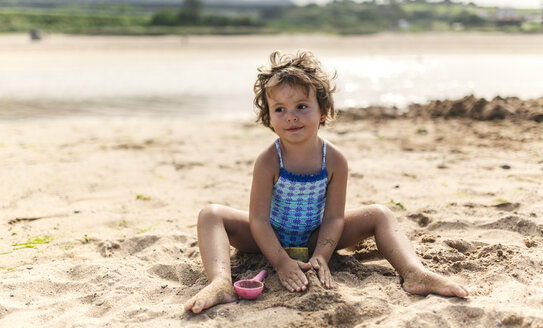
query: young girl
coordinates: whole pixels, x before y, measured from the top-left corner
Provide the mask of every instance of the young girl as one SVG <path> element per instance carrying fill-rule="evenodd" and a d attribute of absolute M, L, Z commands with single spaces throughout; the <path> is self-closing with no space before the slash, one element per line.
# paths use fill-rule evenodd
<path fill-rule="evenodd" d="M 283 286 L 291 292 L 306 290 L 308 283 L 304 270 L 315 269 L 324 288 L 334 288 L 335 284 L 327 264 L 334 251 L 354 245 L 366 238 L 374 236 L 378 249 L 404 279 L 403 287 L 407 292 L 424 295 L 434 293 L 448 296 L 467 297 L 469 293 L 465 288 L 423 267 L 406 237 L 401 231 L 392 213 L 387 207 L 376 205 L 345 211 L 346 188 L 348 172 L 347 160 L 336 146 L 319 137 L 318 132 L 328 119 L 334 117 L 333 89 L 330 79 L 312 53 L 306 51 L 293 55 L 283 55 L 278 52 L 271 53 L 271 68 L 260 68 L 255 87 L 255 105 L 259 109 L 258 120 L 277 134 L 278 139 L 259 155 L 254 166 L 249 212 L 218 205 L 208 206 L 200 212 L 198 220 L 198 238 L 202 260 L 210 284 L 185 303 L 185 309 L 197 313 L 216 304 L 234 301 L 237 297 L 232 284 L 230 265 L 230 244 L 242 252 L 262 252 L 275 269 Z M 291 259 L 283 247 L 308 247 L 312 255 L 307 263 Z"/>

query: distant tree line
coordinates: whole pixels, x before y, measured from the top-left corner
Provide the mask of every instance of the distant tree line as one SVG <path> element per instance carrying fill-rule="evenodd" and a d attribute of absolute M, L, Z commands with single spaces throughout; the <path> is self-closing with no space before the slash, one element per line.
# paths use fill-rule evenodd
<path fill-rule="evenodd" d="M 261 26 L 262 22 L 254 17 L 241 15 L 242 16 L 229 16 L 214 14 L 204 14 L 201 0 L 185 0 L 182 6 L 177 12 L 170 9 L 164 9 L 160 10 L 153 15 L 150 22 L 151 25 L 166 26 Z"/>
<path fill-rule="evenodd" d="M 89 7 L 75 4 L 71 4 L 69 8 L 52 8 L 46 12 L 38 9 L 34 11 L 9 9 L 0 11 L 0 32 L 26 32 L 33 28 L 52 32 L 92 34 L 230 34 L 293 32 L 311 33 L 360 34 L 387 31 L 406 31 L 413 32 L 462 30 L 528 32 L 543 32 L 541 23 L 519 19 L 501 24 L 495 22 L 496 9 L 489 8 L 483 9 L 471 4 L 466 5 L 446 0 L 439 2 L 428 2 L 424 0 L 398 0 L 357 2 L 350 0 L 335 0 L 323 5 L 310 4 L 303 6 L 261 6 L 228 8 L 206 7 L 201 0 L 185 0 L 179 8 L 159 9 L 151 13 L 143 13 L 135 8 L 125 8 L 120 12 L 118 6 L 109 7 L 104 2 L 97 12 L 88 11 Z M 538 10 L 532 10 L 532 16 L 538 14 Z M 75 13 L 67 10 L 78 10 Z"/>
<path fill-rule="evenodd" d="M 160 10 L 152 16 L 150 24 L 158 26 L 243 26 L 266 27 L 282 30 L 296 30 L 309 31 L 313 30 L 343 33 L 370 33 L 398 29 L 400 20 L 408 23 L 403 25 L 414 31 L 443 30 L 450 29 L 453 24 L 458 24 L 467 29 L 494 29 L 493 21 L 479 15 L 474 4 L 466 5 L 453 3 L 449 0 L 429 3 L 424 0 L 389 1 L 383 5 L 375 0 L 361 3 L 350 0 L 335 0 L 323 6 L 312 4 L 304 6 L 280 7 L 270 7 L 258 8 L 258 15 L 248 16 L 244 15 L 236 16 L 228 16 L 206 13 L 201 0 L 185 0 L 181 8 L 177 11 L 169 9 Z"/>
<path fill-rule="evenodd" d="M 48 32 L 61 33 L 88 34 L 141 34 L 145 30 L 141 27 L 148 23 L 148 19 L 138 16 L 102 15 L 80 14 L 76 15 L 70 14 L 49 12 L 47 13 L 23 12 L 0 12 L 0 32 L 27 32 L 31 30 L 43 30 Z"/>

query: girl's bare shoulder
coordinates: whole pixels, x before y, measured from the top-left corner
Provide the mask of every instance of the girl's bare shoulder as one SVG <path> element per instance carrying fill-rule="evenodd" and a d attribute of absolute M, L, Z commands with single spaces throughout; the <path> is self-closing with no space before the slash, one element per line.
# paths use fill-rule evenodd
<path fill-rule="evenodd" d="M 255 170 L 260 170 L 273 173 L 277 172 L 280 168 L 279 157 L 276 148 L 275 143 L 272 144 L 265 148 L 257 157 L 255 161 L 255 165 L 254 166 Z"/>
<path fill-rule="evenodd" d="M 327 169 L 330 169 L 334 171 L 339 170 L 343 170 L 346 172 L 348 168 L 348 162 L 346 157 L 341 149 L 334 144 L 326 140 L 326 163 Z"/>

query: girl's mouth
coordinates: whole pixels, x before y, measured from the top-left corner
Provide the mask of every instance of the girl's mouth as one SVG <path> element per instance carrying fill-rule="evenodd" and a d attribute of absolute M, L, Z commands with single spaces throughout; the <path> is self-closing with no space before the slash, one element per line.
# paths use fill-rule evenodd
<path fill-rule="evenodd" d="M 304 127 L 294 127 L 286 129 L 287 131 L 291 132 L 295 132 L 300 130 Z"/>

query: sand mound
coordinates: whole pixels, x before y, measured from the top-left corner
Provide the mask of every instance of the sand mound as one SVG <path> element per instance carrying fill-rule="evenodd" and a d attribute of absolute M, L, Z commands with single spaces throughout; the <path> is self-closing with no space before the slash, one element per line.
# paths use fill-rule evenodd
<path fill-rule="evenodd" d="M 417 104 L 410 105 L 407 111 L 403 112 L 395 108 L 379 106 L 371 106 L 366 108 L 352 109 L 342 112 L 341 115 L 344 119 L 383 119 L 404 117 L 411 118 L 436 118 L 441 117 L 446 119 L 453 118 L 466 118 L 485 121 L 509 119 L 516 120 L 530 120 L 538 122 L 543 122 L 543 97 L 535 99 L 524 100 L 514 97 L 503 98 L 497 97 L 489 101 L 483 98 L 477 98 L 472 95 L 460 99 L 454 100 L 435 100 L 425 105 Z"/>

